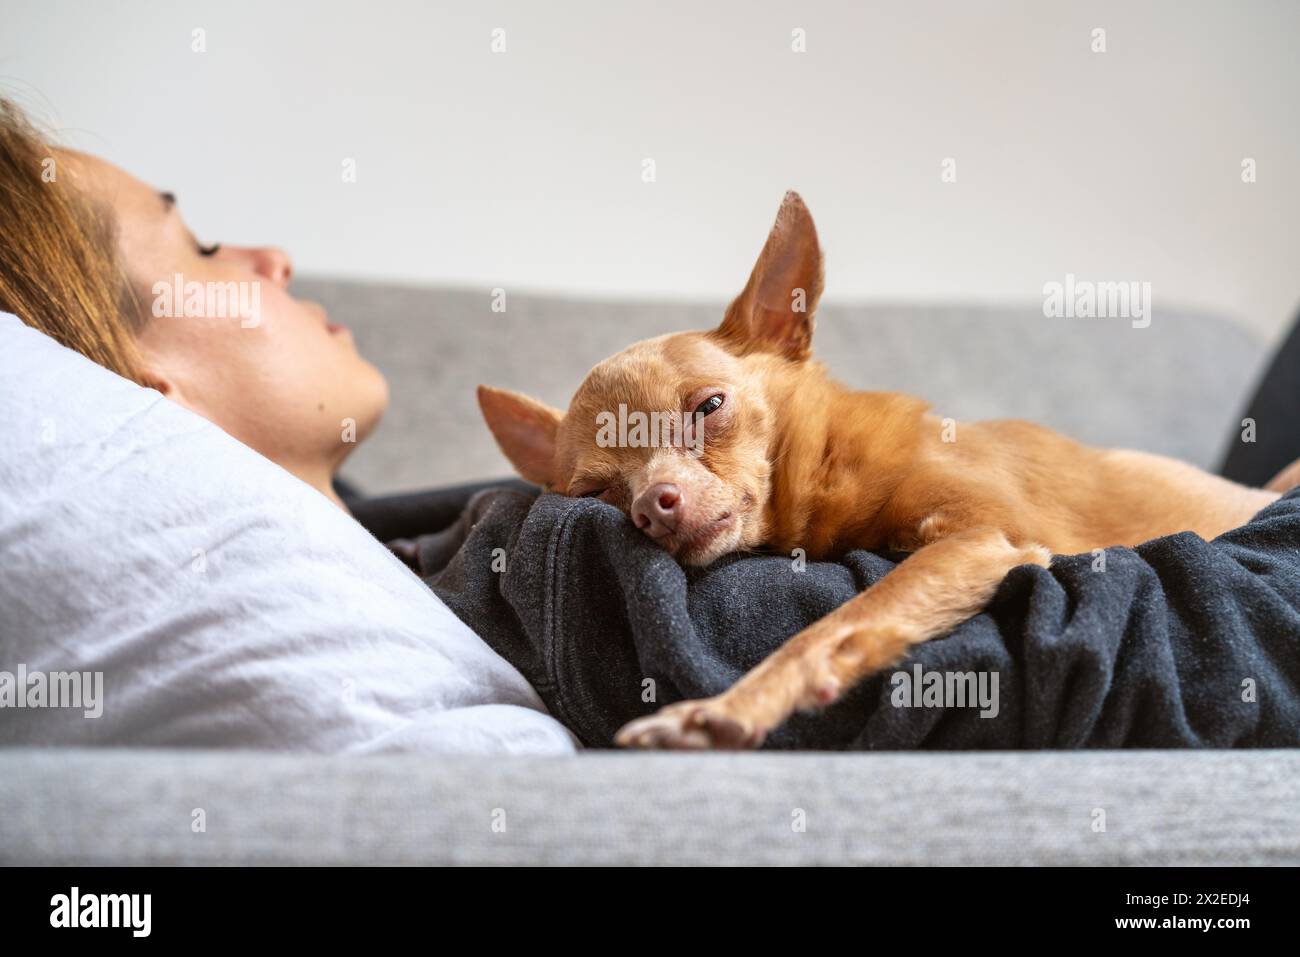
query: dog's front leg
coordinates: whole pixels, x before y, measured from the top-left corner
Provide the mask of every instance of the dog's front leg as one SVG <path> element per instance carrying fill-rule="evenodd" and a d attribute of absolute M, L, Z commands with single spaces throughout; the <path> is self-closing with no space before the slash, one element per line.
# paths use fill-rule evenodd
<path fill-rule="evenodd" d="M 945 634 L 984 608 L 1007 572 L 1019 564 L 1048 565 L 1051 553 L 1040 545 L 1013 546 L 999 528 L 982 526 L 956 531 L 919 549 L 872 587 L 798 634 L 721 695 L 710 699 L 680 702 L 624 726 L 615 737 L 616 744 L 627 747 L 688 749 L 756 747 L 795 710 L 828 705 L 861 679 L 900 660 L 911 645 Z"/>

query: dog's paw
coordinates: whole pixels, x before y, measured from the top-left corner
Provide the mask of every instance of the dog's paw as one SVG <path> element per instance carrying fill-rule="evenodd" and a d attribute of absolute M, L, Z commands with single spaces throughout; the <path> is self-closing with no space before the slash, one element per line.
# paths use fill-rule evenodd
<path fill-rule="evenodd" d="M 619 730 L 614 739 L 618 746 L 631 748 L 677 750 L 727 750 L 750 749 L 760 746 L 766 734 L 764 730 L 730 713 L 718 698 L 686 701 L 667 706 L 654 714 L 632 721 Z"/>

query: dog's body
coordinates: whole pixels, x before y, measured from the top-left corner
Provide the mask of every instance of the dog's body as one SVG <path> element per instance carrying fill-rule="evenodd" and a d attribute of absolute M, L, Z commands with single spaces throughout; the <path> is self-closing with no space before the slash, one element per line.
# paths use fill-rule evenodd
<path fill-rule="evenodd" d="M 524 477 L 569 496 L 595 494 L 626 511 L 639 527 L 685 564 L 705 564 L 730 551 L 759 548 L 816 560 L 859 548 L 910 553 L 909 558 L 873 587 L 797 635 L 728 691 L 713 699 L 677 703 L 625 727 L 616 740 L 631 747 L 752 747 L 794 710 L 826 705 L 862 678 L 899 660 L 910 645 L 945 633 L 983 608 L 1009 569 L 1025 562 L 1046 566 L 1052 554 L 1085 552 L 1191 529 L 1207 539 L 1246 522 L 1289 485 L 1294 466 L 1272 483 L 1276 490 L 1248 489 L 1174 460 L 1138 452 L 1093 449 L 1026 421 L 956 423 L 930 415 L 924 402 L 900 394 L 850 391 L 809 360 L 813 315 L 822 287 L 822 259 L 811 217 L 796 193 L 788 194 L 748 284 L 713 332 L 675 334 L 635 344 L 594 368 L 564 414 L 513 393 L 480 387 L 480 406 L 499 444 Z M 620 407 L 644 412 L 674 411 L 688 422 L 680 443 L 617 445 L 599 441 L 598 422 Z"/>

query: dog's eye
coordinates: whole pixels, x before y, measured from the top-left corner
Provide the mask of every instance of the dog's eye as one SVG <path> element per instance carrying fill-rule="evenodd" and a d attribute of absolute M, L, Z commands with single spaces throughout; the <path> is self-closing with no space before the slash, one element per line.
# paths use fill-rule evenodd
<path fill-rule="evenodd" d="M 698 406 L 694 413 L 695 417 L 701 417 L 706 416 L 718 410 L 724 404 L 724 396 L 721 394 L 715 394 L 707 399 Z"/>
<path fill-rule="evenodd" d="M 582 492 L 578 497 L 595 497 L 597 498 L 603 496 L 608 489 L 606 488 L 598 488 Z"/>

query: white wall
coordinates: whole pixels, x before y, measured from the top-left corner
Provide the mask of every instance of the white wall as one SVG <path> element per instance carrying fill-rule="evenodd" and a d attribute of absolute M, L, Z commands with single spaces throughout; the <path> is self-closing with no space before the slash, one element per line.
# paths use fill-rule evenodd
<path fill-rule="evenodd" d="M 465 3 L 81 2 L 0 0 L 0 88 L 59 127 L 68 143 L 97 152 L 181 196 L 185 214 L 203 240 L 276 243 L 290 249 L 301 272 L 578 292 L 723 297 L 739 290 L 784 189 L 800 188 L 817 219 L 828 254 L 828 298 L 1038 300 L 1044 282 L 1065 276 L 1152 282 L 1157 322 L 1161 303 L 1225 311 L 1271 337 L 1300 301 L 1300 2 L 1034 3 Z M 1241 183 L 1242 157 L 1257 159 L 1258 183 Z M 506 29 L 507 53 L 489 52 L 492 28 Z M 944 157 L 957 160 L 957 183 L 939 181 Z M 807 30 L 807 53 L 791 53 L 791 30 Z M 1106 29 L 1107 53 L 1089 51 L 1094 27 Z M 207 53 L 191 52 L 192 29 L 206 29 Z M 356 158 L 358 182 L 341 182 L 345 157 Z M 645 157 L 657 161 L 657 183 L 640 179 Z"/>

